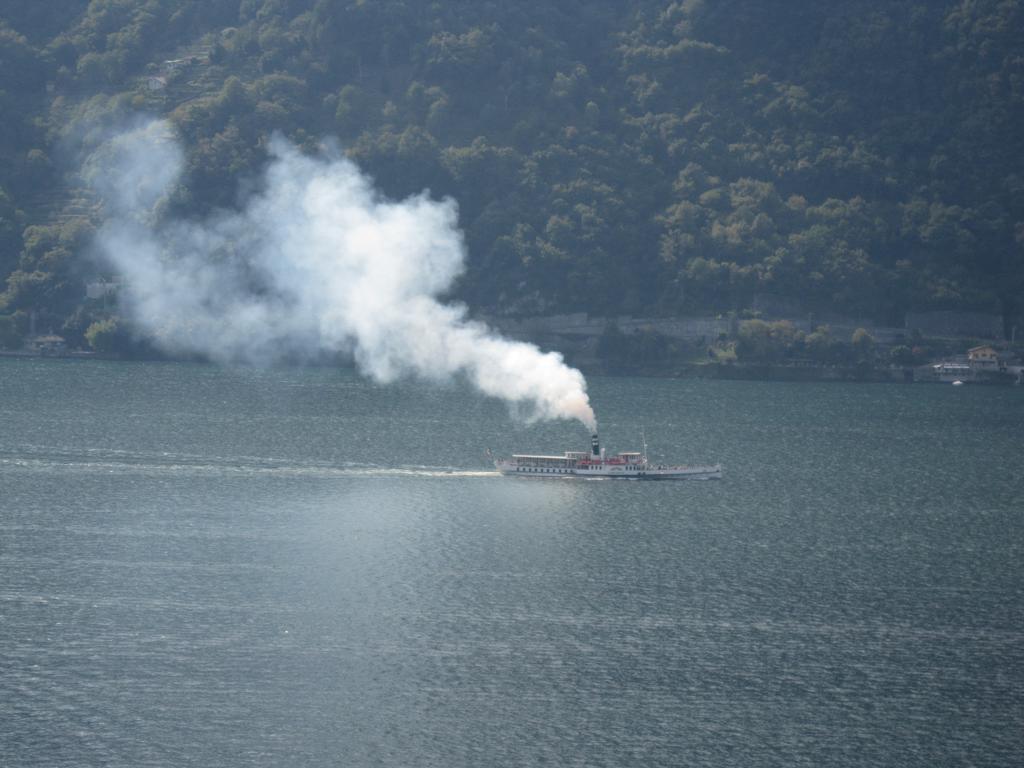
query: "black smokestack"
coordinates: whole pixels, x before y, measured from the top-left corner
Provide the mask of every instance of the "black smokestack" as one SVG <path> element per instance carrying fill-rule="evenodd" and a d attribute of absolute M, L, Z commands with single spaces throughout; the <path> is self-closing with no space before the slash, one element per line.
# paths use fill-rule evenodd
<path fill-rule="evenodd" d="M 600 455 L 600 450 L 599 437 L 595 432 L 592 437 L 592 453 L 595 457 Z"/>

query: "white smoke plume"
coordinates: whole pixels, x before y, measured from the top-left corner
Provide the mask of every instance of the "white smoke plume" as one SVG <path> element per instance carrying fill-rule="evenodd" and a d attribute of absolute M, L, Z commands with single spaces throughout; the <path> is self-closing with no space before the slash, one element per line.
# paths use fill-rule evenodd
<path fill-rule="evenodd" d="M 102 256 L 125 278 L 124 305 L 130 317 L 167 351 L 203 354 L 214 360 L 265 363 L 284 358 L 316 356 L 340 351 L 350 353 L 363 373 L 384 384 L 406 376 L 441 382 L 461 375 L 484 394 L 501 399 L 529 419 L 577 419 L 593 432 L 596 423 L 581 372 L 566 365 L 560 354 L 501 337 L 482 324 L 467 318 L 465 307 L 437 300 L 464 270 L 465 249 L 453 200 L 431 200 L 426 192 L 399 202 L 383 198 L 354 164 L 335 151 L 309 158 L 282 138 L 273 139 L 261 187 L 235 210 L 217 212 L 200 221 L 166 220 L 157 213 L 182 173 L 185 155 L 168 122 L 154 121 L 117 136 L 92 156 L 86 173 L 103 197 L 109 218 L 97 237 Z"/>

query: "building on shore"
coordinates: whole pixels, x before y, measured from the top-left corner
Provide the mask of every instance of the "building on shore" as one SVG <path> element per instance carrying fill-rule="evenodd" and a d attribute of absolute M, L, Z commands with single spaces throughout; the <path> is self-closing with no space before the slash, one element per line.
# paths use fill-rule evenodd
<path fill-rule="evenodd" d="M 88 299 L 97 300 L 117 295 L 124 285 L 123 279 L 117 278 L 111 280 L 107 280 L 100 278 L 86 283 L 86 296 Z"/>
<path fill-rule="evenodd" d="M 67 353 L 67 342 L 63 337 L 53 334 L 41 334 L 28 336 L 25 342 L 25 350 L 34 354 L 46 356 L 57 356 Z"/>
<path fill-rule="evenodd" d="M 991 345 L 982 345 L 968 349 L 968 361 L 971 368 L 977 371 L 994 371 L 1000 369 L 1000 363 L 997 351 Z"/>

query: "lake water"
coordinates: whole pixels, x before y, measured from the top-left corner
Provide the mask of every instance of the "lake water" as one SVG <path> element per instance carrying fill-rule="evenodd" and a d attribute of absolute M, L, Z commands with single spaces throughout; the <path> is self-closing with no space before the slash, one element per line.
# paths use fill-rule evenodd
<path fill-rule="evenodd" d="M 593 378 L 589 385 L 609 450 L 636 449 L 644 426 L 654 459 L 724 463 L 722 481 L 659 483 L 502 478 L 490 471 L 483 454 L 585 448 L 589 436 L 576 424 L 516 425 L 503 406 L 458 387 L 382 386 L 333 369 L 252 371 L 196 365 L 0 359 L 0 766 L 1009 766 L 1024 753 L 1024 390 L 934 386 L 810 384 Z"/>

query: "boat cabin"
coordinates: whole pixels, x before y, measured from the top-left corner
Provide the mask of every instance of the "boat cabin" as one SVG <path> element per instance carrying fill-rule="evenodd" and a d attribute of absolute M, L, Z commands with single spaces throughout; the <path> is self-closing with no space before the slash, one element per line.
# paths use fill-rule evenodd
<path fill-rule="evenodd" d="M 518 470 L 532 473 L 555 474 L 571 474 L 580 460 L 573 456 L 587 457 L 587 452 L 568 452 L 562 456 L 534 455 L 514 454 L 512 458 Z"/>

